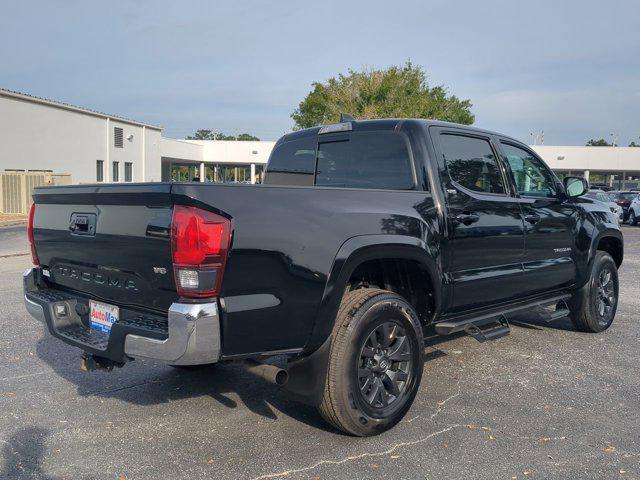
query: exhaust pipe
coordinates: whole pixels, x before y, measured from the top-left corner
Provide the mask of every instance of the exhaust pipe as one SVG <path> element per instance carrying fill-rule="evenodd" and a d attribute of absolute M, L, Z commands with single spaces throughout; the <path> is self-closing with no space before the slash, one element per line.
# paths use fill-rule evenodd
<path fill-rule="evenodd" d="M 286 385 L 289 376 L 287 371 L 277 366 L 253 360 L 246 360 L 244 363 L 245 370 L 274 384 L 280 386 Z"/>

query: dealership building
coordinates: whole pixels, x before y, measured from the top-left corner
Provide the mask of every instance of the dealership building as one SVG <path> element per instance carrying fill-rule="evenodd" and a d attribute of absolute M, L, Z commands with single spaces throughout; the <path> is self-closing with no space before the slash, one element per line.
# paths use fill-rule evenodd
<path fill-rule="evenodd" d="M 72 183 L 121 182 L 193 181 L 259 182 L 269 155 L 275 142 L 263 141 L 203 141 L 162 138 L 162 127 L 126 118 L 16 92 L 0 89 L 0 171 L 50 171 L 57 174 L 70 174 Z"/>
<path fill-rule="evenodd" d="M 207 141 L 170 139 L 162 136 L 163 127 L 8 90 L 0 89 L 0 171 L 49 172 L 53 174 L 68 174 L 69 183 L 193 181 L 260 183 L 264 168 L 275 141 Z M 640 175 L 640 148 L 619 147 L 539 146 L 531 146 L 559 174 L 583 175 L 592 181 L 618 187 L 638 186 Z"/>

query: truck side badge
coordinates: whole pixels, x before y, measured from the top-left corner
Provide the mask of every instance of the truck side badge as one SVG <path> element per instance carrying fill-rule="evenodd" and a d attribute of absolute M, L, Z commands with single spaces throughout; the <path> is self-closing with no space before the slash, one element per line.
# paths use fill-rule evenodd
<path fill-rule="evenodd" d="M 164 267 L 153 267 L 153 269 L 154 273 L 159 274 L 163 274 L 163 275 L 167 273 L 167 269 Z"/>

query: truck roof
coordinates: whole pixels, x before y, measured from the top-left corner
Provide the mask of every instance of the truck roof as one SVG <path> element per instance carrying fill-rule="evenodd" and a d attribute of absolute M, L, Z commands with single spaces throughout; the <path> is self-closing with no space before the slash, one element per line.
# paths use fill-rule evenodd
<path fill-rule="evenodd" d="M 520 143 L 522 142 L 501 133 L 483 129 L 468 125 L 464 125 L 455 123 L 429 119 L 405 118 L 392 118 L 388 119 L 379 119 L 357 120 L 351 122 L 354 131 L 392 130 L 404 123 L 413 123 L 420 124 L 427 127 L 431 126 L 452 127 L 457 127 L 475 131 L 481 133 L 492 135 L 498 135 Z M 316 136 L 321 128 L 327 124 L 303 129 L 286 134 L 278 140 L 277 144 L 287 141 L 312 136 Z"/>

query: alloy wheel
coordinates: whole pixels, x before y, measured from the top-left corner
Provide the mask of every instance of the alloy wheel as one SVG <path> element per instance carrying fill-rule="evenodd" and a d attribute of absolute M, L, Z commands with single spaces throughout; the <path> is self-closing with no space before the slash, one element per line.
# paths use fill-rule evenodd
<path fill-rule="evenodd" d="M 413 354 L 411 343 L 404 328 L 394 321 L 388 321 L 377 326 L 367 337 L 361 349 L 358 359 L 358 378 L 361 395 L 370 406 L 377 408 L 384 408 L 397 401 L 406 391 L 411 370 Z"/>
<path fill-rule="evenodd" d="M 617 301 L 614 282 L 613 274 L 609 266 L 600 270 L 596 283 L 597 287 L 595 302 L 596 311 L 600 325 L 608 325 L 612 318 L 615 305 Z"/>

